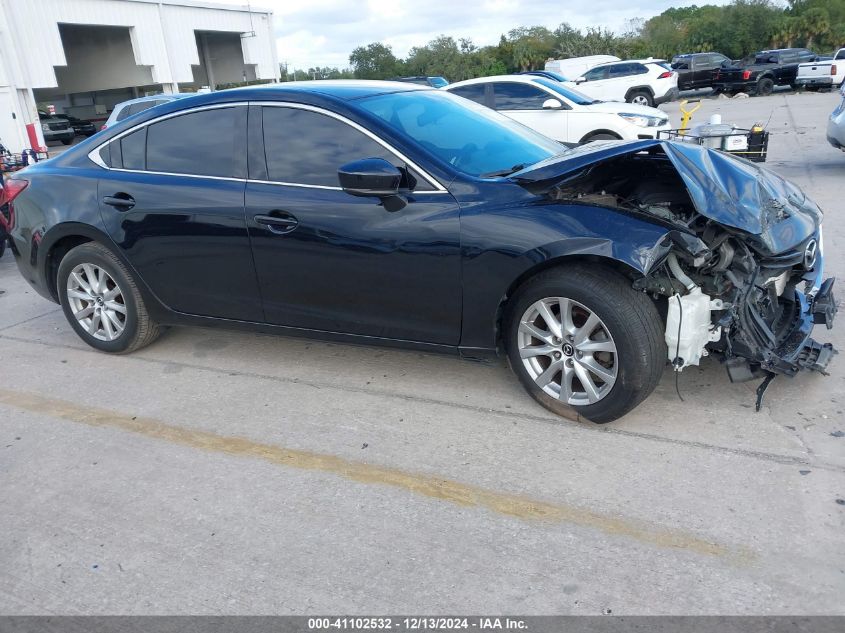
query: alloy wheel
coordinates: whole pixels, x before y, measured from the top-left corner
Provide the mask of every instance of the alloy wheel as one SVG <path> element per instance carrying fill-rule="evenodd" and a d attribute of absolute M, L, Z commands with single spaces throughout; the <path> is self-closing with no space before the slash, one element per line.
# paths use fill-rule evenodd
<path fill-rule="evenodd" d="M 632 98 L 631 103 L 642 106 L 648 106 L 649 102 L 647 97 L 642 95 L 637 95 Z"/>
<path fill-rule="evenodd" d="M 562 297 L 542 298 L 531 304 L 520 319 L 518 331 L 518 350 L 525 369 L 538 386 L 548 395 L 572 405 L 585 405 L 597 403 L 609 394 L 617 378 L 618 362 L 617 348 L 607 327 L 597 315 L 581 303 Z"/>
<path fill-rule="evenodd" d="M 103 341 L 113 341 L 122 334 L 126 326 L 127 309 L 121 289 L 105 269 L 94 264 L 83 263 L 73 269 L 67 279 L 66 297 L 74 317 L 80 325 L 90 336 Z"/>

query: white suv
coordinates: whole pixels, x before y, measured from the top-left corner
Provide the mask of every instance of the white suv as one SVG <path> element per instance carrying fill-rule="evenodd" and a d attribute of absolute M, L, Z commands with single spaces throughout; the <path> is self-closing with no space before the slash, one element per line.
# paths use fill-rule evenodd
<path fill-rule="evenodd" d="M 678 75 L 665 60 L 646 59 L 605 63 L 596 66 L 570 84 L 576 85 L 580 91 L 596 99 L 608 101 L 622 101 L 647 106 L 652 106 L 676 99 L 678 94 Z"/>
<path fill-rule="evenodd" d="M 629 104 L 599 102 L 560 82 L 543 77 L 527 75 L 505 75 L 479 78 L 451 84 L 444 89 L 496 110 L 538 132 L 565 144 L 574 144 L 599 140 L 631 140 L 656 138 L 658 131 L 670 129 L 667 114 L 655 108 Z"/>

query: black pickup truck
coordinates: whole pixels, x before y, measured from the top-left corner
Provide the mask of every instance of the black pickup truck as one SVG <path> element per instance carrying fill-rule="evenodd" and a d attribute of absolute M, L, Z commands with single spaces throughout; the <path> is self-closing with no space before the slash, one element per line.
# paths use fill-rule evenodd
<path fill-rule="evenodd" d="M 672 58 L 671 67 L 678 75 L 678 90 L 691 90 L 708 88 L 712 87 L 715 71 L 732 64 L 731 60 L 720 53 L 708 52 L 710 53 L 694 53 L 678 55 Z"/>
<path fill-rule="evenodd" d="M 713 87 L 715 91 L 728 93 L 745 92 L 760 95 L 770 95 L 775 86 L 789 85 L 794 87 L 799 63 L 816 61 L 820 58 L 813 52 L 803 48 L 768 50 L 755 53 L 754 57 L 741 63 L 717 70 L 713 79 Z"/>

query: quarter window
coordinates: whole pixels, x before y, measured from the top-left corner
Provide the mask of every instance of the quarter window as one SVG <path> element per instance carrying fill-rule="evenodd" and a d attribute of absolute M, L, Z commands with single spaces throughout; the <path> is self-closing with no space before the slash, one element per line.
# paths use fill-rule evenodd
<path fill-rule="evenodd" d="M 237 108 L 231 107 L 199 111 L 166 119 L 148 126 L 146 154 L 146 169 L 150 171 L 222 177 L 237 177 L 235 166 L 235 156 L 238 138 L 246 132 L 239 124 L 244 118 L 237 116 Z"/>
<path fill-rule="evenodd" d="M 403 172 L 402 188 L 425 190 L 433 189 L 423 179 L 411 174 L 404 162 L 370 137 L 349 125 L 330 116 L 302 109 L 270 106 L 263 108 L 263 128 L 265 153 L 269 180 L 284 183 L 338 187 L 339 183 L 337 172 L 340 167 L 349 162 L 366 158 L 383 158 L 397 167 Z"/>
<path fill-rule="evenodd" d="M 551 98 L 547 93 L 540 89 L 527 84 L 504 82 L 493 83 L 495 110 L 542 110 L 544 101 Z"/>

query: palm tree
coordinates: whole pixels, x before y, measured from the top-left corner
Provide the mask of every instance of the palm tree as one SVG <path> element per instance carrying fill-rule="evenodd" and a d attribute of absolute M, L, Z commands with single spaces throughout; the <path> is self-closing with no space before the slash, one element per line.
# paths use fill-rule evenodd
<path fill-rule="evenodd" d="M 806 36 L 805 48 L 812 49 L 815 38 L 826 36 L 831 30 L 831 25 L 829 13 L 824 8 L 813 8 L 806 11 L 801 18 L 804 33 Z"/>

